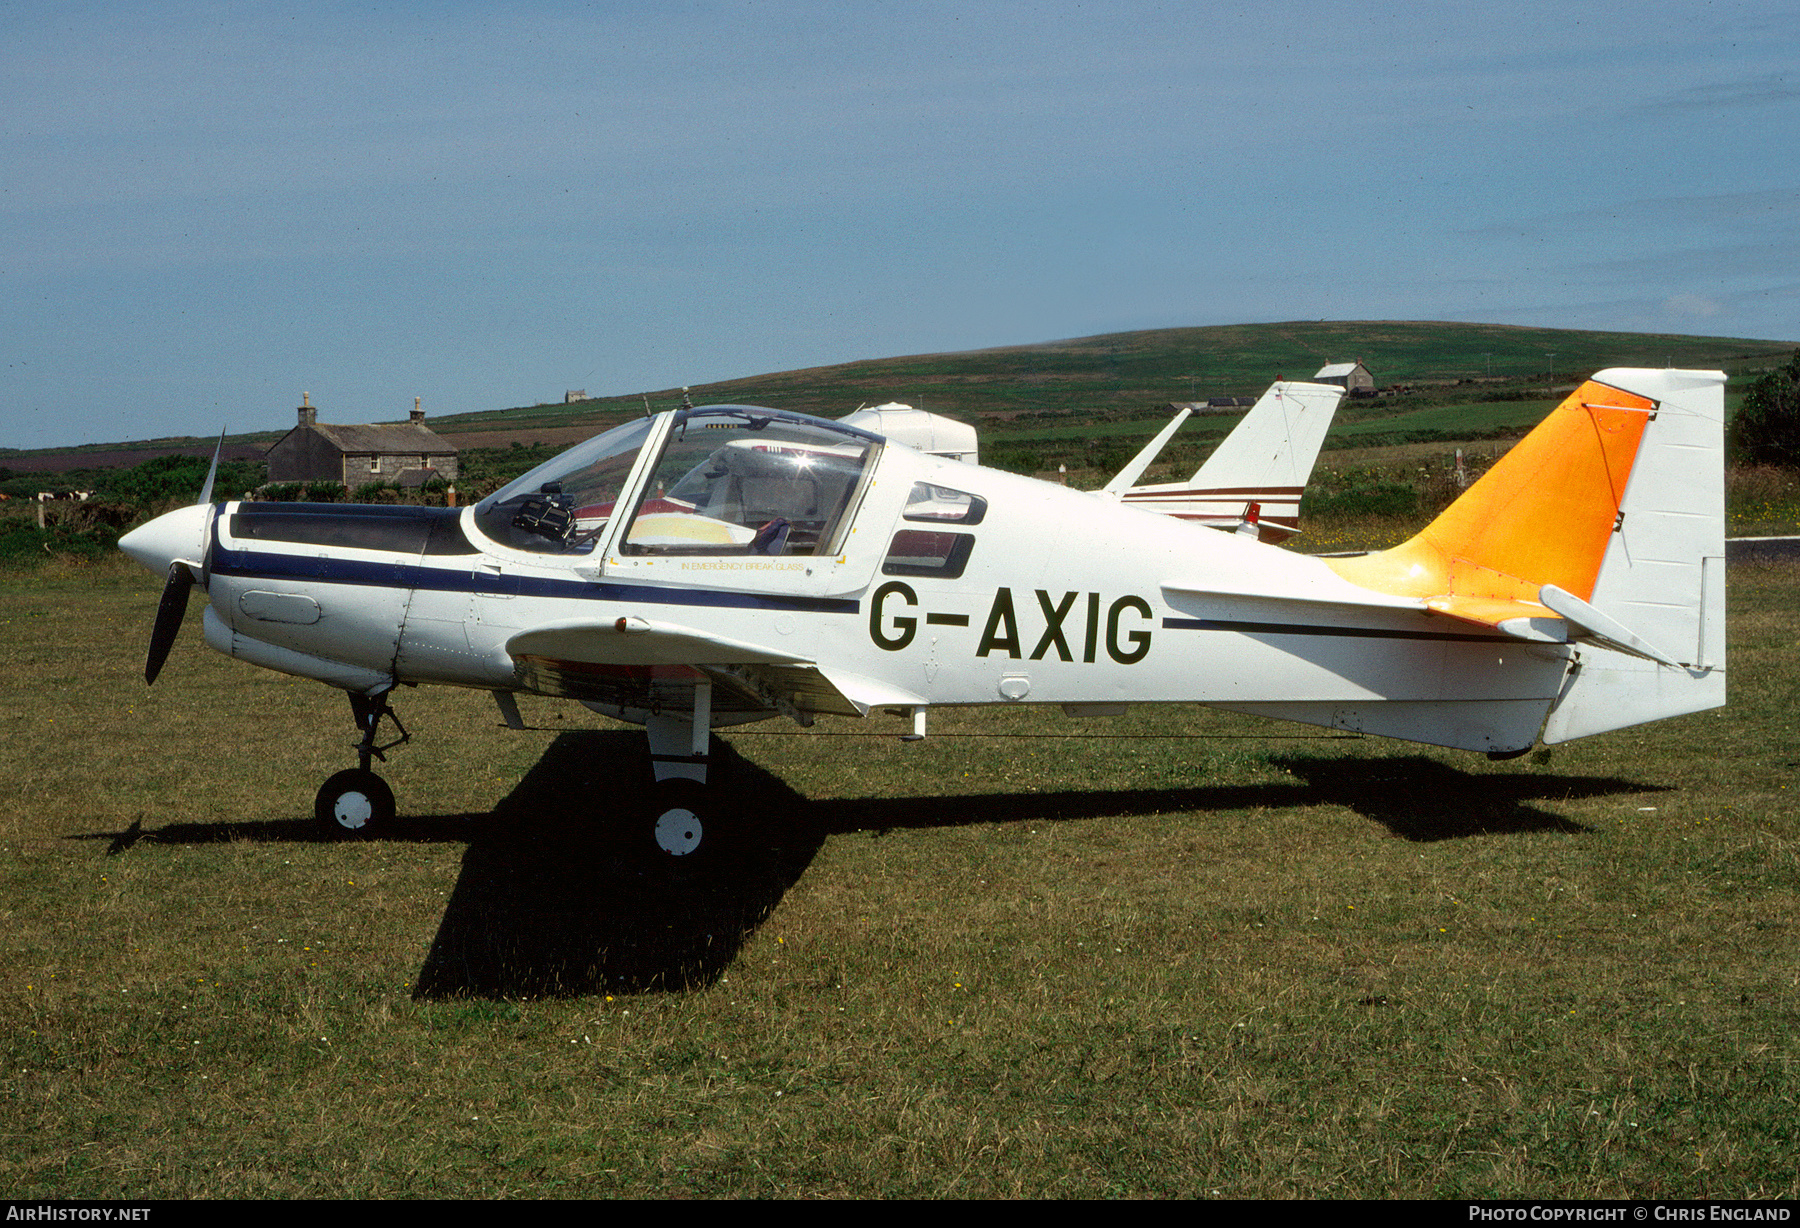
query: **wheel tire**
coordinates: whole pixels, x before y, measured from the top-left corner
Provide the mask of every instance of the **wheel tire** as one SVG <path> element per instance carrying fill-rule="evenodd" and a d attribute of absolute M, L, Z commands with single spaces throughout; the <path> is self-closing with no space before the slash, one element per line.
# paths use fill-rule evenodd
<path fill-rule="evenodd" d="M 680 778 L 658 782 L 653 791 L 650 811 L 652 847 L 660 860 L 671 865 L 696 866 L 706 863 L 718 842 L 718 821 L 709 803 L 712 796 L 707 787 L 691 779 Z"/>
<path fill-rule="evenodd" d="M 385 781 L 373 772 L 358 768 L 342 771 L 329 778 L 321 788 L 315 800 L 315 820 L 324 831 L 334 838 L 363 838 L 381 831 L 391 824 L 396 812 L 394 795 Z"/>

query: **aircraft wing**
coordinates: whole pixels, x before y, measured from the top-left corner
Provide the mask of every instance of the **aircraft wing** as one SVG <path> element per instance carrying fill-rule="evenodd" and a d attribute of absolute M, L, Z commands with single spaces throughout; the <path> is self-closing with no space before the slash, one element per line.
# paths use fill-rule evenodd
<path fill-rule="evenodd" d="M 563 620 L 521 632 L 507 640 L 506 649 L 515 658 L 539 658 L 566 662 L 611 666 L 643 666 L 729 664 L 790 664 L 811 663 L 804 655 L 763 647 L 669 622 L 626 616 L 611 620 Z"/>
<path fill-rule="evenodd" d="M 611 620 L 563 620 L 521 632 L 508 639 L 506 648 L 523 683 L 538 691 L 625 708 L 650 708 L 678 703 L 697 681 L 714 682 L 713 712 L 747 716 L 779 712 L 809 725 L 813 712 L 860 716 L 877 706 L 911 706 L 925 703 L 922 697 L 859 675 L 821 666 L 804 654 L 727 637 L 670 622 L 627 616 Z"/>

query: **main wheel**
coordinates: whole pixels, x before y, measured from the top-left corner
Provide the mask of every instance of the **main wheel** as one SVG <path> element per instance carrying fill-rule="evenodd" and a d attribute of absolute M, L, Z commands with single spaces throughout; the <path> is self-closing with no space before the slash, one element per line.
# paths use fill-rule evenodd
<path fill-rule="evenodd" d="M 663 857 L 684 864 L 696 864 L 705 860 L 718 841 L 718 832 L 708 830 L 709 823 L 718 826 L 708 803 L 712 795 L 705 786 L 691 779 L 677 778 L 659 782 L 655 785 L 651 811 L 654 846 Z"/>
<path fill-rule="evenodd" d="M 373 772 L 359 768 L 341 771 L 329 778 L 321 788 L 315 800 L 315 820 L 330 835 L 337 838 L 366 836 L 379 831 L 391 824 L 396 812 L 394 795 L 385 781 Z"/>

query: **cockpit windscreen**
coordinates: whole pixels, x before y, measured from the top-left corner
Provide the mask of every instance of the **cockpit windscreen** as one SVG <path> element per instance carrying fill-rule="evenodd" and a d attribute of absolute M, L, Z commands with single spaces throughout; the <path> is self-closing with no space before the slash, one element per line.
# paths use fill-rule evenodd
<path fill-rule="evenodd" d="M 648 418 L 620 425 L 545 462 L 478 503 L 475 515 L 478 526 L 488 537 L 515 549 L 541 553 L 590 553 L 614 513 L 624 485 L 653 424 Z"/>

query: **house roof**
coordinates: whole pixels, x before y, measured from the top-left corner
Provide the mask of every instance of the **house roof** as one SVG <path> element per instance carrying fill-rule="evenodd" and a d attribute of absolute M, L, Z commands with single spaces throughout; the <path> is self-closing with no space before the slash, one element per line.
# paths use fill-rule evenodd
<path fill-rule="evenodd" d="M 1314 381 L 1324 379 L 1346 377 L 1363 366 L 1360 362 L 1329 364 L 1321 368 L 1313 377 Z"/>
<path fill-rule="evenodd" d="M 374 425 L 339 425 L 319 423 L 293 429 L 315 431 L 344 454 L 408 454 L 421 455 L 438 454 L 455 455 L 454 447 L 426 426 L 410 423 Z"/>

